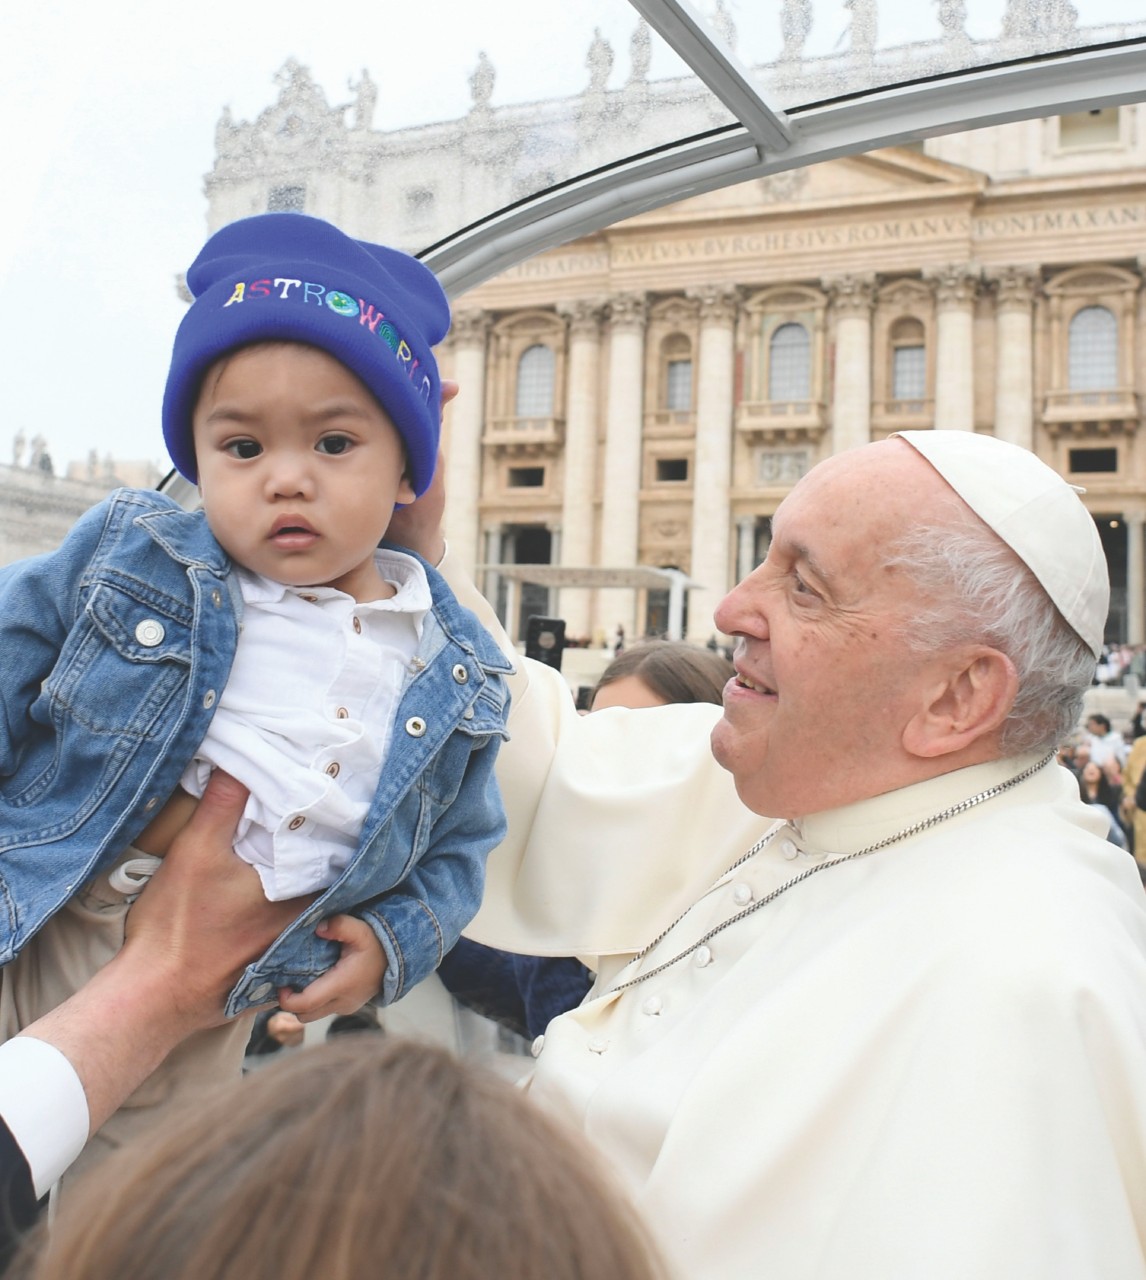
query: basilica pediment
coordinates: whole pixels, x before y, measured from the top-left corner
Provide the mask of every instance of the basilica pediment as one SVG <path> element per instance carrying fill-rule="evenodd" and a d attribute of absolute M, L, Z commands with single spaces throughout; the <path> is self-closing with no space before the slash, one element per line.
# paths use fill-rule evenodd
<path fill-rule="evenodd" d="M 858 156 L 844 158 L 751 180 L 736 186 L 698 195 L 684 201 L 629 220 L 627 226 L 742 213 L 760 214 L 762 208 L 801 209 L 852 202 L 877 203 L 882 197 L 892 201 L 922 197 L 930 199 L 973 194 L 986 187 L 988 178 L 978 171 L 934 158 L 905 147 L 893 147 Z"/>

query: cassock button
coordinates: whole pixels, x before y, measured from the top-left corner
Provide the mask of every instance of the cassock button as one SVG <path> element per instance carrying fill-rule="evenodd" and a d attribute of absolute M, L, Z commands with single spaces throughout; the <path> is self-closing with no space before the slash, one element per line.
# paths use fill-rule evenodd
<path fill-rule="evenodd" d="M 751 887 L 744 883 L 738 883 L 733 886 L 732 896 L 735 904 L 741 906 L 748 905 L 753 899 L 753 893 Z"/>
<path fill-rule="evenodd" d="M 780 850 L 783 857 L 787 860 L 792 860 L 796 858 L 799 851 L 795 843 L 790 839 L 785 839 L 780 846 Z"/>
<path fill-rule="evenodd" d="M 543 1048 L 545 1040 L 544 1034 L 539 1034 L 532 1042 L 530 1048 L 531 1055 L 535 1058 L 539 1057 Z"/>
<path fill-rule="evenodd" d="M 609 1044 L 608 1040 L 603 1037 L 594 1037 L 588 1041 L 587 1047 L 590 1052 L 599 1055 L 604 1053 L 607 1049 Z"/>
<path fill-rule="evenodd" d="M 697 948 L 694 958 L 694 963 L 696 967 L 701 968 L 707 967 L 713 960 L 711 949 L 707 945 L 703 945 Z"/>
<path fill-rule="evenodd" d="M 658 1015 L 662 1012 L 663 1004 L 661 997 L 653 995 L 647 998 L 642 1005 L 642 1013 L 649 1016 L 654 1016 Z"/>

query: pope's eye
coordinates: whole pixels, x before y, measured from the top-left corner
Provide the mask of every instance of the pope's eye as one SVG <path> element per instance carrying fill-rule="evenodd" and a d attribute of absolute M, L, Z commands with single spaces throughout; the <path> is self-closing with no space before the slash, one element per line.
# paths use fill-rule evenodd
<path fill-rule="evenodd" d="M 344 453 L 352 447 L 352 441 L 344 435 L 331 435 L 321 438 L 316 446 L 317 451 L 332 455 L 339 455 Z"/>
<path fill-rule="evenodd" d="M 262 451 L 262 447 L 257 441 L 249 439 L 240 439 L 228 443 L 224 450 L 239 459 L 247 460 L 258 456 Z"/>

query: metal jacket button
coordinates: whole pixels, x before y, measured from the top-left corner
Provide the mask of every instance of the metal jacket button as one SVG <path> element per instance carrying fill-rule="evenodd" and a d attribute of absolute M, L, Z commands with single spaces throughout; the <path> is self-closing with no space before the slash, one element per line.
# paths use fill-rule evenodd
<path fill-rule="evenodd" d="M 460 684 L 464 684 L 468 682 L 469 674 L 465 666 L 459 663 L 454 665 L 452 669 L 452 675 L 454 680 Z"/>
<path fill-rule="evenodd" d="M 413 716 L 408 719 L 405 724 L 405 729 L 408 735 L 415 737 L 423 737 L 427 730 L 426 722 L 421 717 Z"/>
<path fill-rule="evenodd" d="M 135 637 L 140 644 L 146 647 L 153 647 L 158 645 L 163 641 L 165 634 L 165 629 L 161 623 L 154 619 L 146 619 L 138 624 L 135 629 Z"/>

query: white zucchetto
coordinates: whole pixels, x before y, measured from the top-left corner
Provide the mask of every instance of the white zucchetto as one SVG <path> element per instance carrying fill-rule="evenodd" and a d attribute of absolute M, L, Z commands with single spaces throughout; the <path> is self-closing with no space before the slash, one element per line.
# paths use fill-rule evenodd
<path fill-rule="evenodd" d="M 959 496 L 1027 565 L 1065 620 L 1098 658 L 1103 647 L 1110 592 L 1106 561 L 1096 524 L 1074 488 L 1030 451 L 994 437 L 958 430 L 907 430 L 895 434 L 916 450 L 939 474 Z"/>

